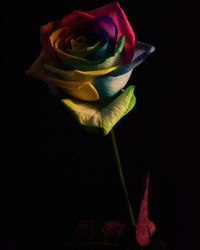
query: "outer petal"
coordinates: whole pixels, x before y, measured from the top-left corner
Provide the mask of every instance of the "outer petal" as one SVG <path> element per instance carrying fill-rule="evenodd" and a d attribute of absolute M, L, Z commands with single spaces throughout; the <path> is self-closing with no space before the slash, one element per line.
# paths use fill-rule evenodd
<path fill-rule="evenodd" d="M 69 95 L 73 97 L 87 101 L 95 101 L 99 99 L 99 95 L 97 91 L 93 85 L 88 81 L 84 81 L 80 82 L 76 81 L 64 81 L 49 75 L 45 71 L 43 66 L 47 61 L 44 51 L 37 59 L 33 64 L 29 70 L 28 69 L 27 74 L 37 78 L 47 83 L 47 84 L 51 84 L 60 88 Z"/>
<path fill-rule="evenodd" d="M 59 25 L 59 22 L 57 21 L 53 22 L 50 22 L 44 25 L 40 28 L 40 41 L 42 45 L 46 55 L 50 61 L 57 65 L 59 65 L 59 61 L 56 54 L 54 49 L 52 47 L 50 41 L 50 36 L 54 30 L 58 29 Z"/>
<path fill-rule="evenodd" d="M 111 97 L 115 95 L 123 88 L 124 88 L 128 81 L 133 71 L 133 69 L 147 59 L 147 58 L 155 49 L 152 45 L 136 42 L 135 50 L 135 54 L 134 55 L 133 60 L 130 64 L 123 66 L 119 67 L 114 71 L 112 71 L 109 75 L 100 77 L 96 79 L 95 80 L 93 84 L 98 91 L 102 99 L 103 98 L 107 98 Z"/>
<path fill-rule="evenodd" d="M 136 102 L 136 99 L 134 95 L 134 86 L 130 86 L 111 102 L 107 103 L 89 103 L 83 102 L 73 99 L 66 99 L 62 100 L 64 104 L 72 113 L 78 121 L 84 128 L 90 132 L 99 132 L 104 134 L 104 135 L 108 134 L 113 127 L 122 117 L 132 110 Z"/>
<path fill-rule="evenodd" d="M 116 25 L 118 29 L 118 37 L 122 35 L 125 35 L 126 37 L 126 42 L 124 48 L 124 62 L 129 64 L 132 59 L 134 53 L 135 39 L 135 35 L 133 30 L 124 12 L 121 8 L 119 4 L 117 2 L 113 2 L 101 7 L 100 7 L 96 9 L 88 11 L 88 13 L 93 15 L 96 16 L 101 16 L 103 15 L 108 16 L 113 20 Z"/>
<path fill-rule="evenodd" d="M 98 92 L 102 99 L 103 98 L 107 98 L 115 96 L 120 90 L 124 88 L 128 81 L 132 73 L 132 70 L 130 70 L 130 71 L 122 75 L 116 76 L 117 77 L 109 76 L 100 77 L 94 80 L 93 84 L 98 91 Z"/>
<path fill-rule="evenodd" d="M 92 20 L 95 17 L 90 13 L 84 12 L 77 10 L 75 10 L 71 12 L 70 13 L 65 15 L 60 22 L 60 27 L 70 26 L 73 25 L 73 27 L 79 26 L 83 24 L 88 21 Z"/>
<path fill-rule="evenodd" d="M 126 73 L 132 70 L 143 62 L 147 59 L 149 55 L 155 51 L 155 47 L 149 44 L 142 43 L 140 42 L 136 42 L 135 49 L 135 51 L 133 59 L 131 63 L 118 68 L 115 72 L 111 73 L 112 76 L 118 76 Z"/>
<path fill-rule="evenodd" d="M 116 66 L 105 69 L 93 71 L 88 71 L 70 70 L 62 70 L 50 65 L 46 64 L 44 64 L 44 68 L 50 73 L 52 73 L 59 79 L 65 80 L 68 81 L 94 81 L 95 78 L 108 74 L 118 68 L 118 66 Z"/>

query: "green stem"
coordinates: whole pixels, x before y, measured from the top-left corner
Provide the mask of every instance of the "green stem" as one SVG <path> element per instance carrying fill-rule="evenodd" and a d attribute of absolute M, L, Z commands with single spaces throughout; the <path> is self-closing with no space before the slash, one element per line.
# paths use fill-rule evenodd
<path fill-rule="evenodd" d="M 135 227 L 136 223 L 135 224 L 135 219 L 133 213 L 132 207 L 130 202 L 128 193 L 124 177 L 122 169 L 122 167 L 119 155 L 118 148 L 114 132 L 113 128 L 110 132 L 112 144 L 115 157 L 115 158 L 117 165 L 117 169 L 120 181 L 121 181 L 122 188 L 126 199 L 127 205 L 127 206 L 129 213 L 130 221 L 132 226 Z"/>

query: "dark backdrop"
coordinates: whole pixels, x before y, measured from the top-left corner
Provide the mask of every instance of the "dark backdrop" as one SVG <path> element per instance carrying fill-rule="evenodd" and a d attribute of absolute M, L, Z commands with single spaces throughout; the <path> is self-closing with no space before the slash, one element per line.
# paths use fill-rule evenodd
<path fill-rule="evenodd" d="M 3 115 L 2 143 L 4 150 L 2 156 L 2 195 L 3 211 L 2 215 L 3 223 L 3 232 L 12 239 L 25 240 L 30 248 L 42 239 L 42 243 L 35 249 L 40 249 L 44 246 L 58 246 L 63 244 L 69 236 L 72 225 L 80 219 L 93 219 L 97 220 L 118 219 L 127 220 L 127 215 L 123 198 L 115 170 L 115 165 L 109 136 L 99 137 L 87 134 L 79 126 L 61 104 L 49 94 L 47 87 L 44 83 L 27 77 L 25 73 L 40 52 L 41 48 L 39 41 L 39 27 L 49 21 L 57 19 L 74 9 L 86 10 L 100 6 L 111 1 L 76 1 L 23 2 L 8 3 L 3 10 L 2 27 L 3 46 L 1 55 L 4 62 L 1 68 L 4 79 L 1 84 L 2 89 Z M 171 4 L 161 2 L 157 3 L 150 1 L 119 1 L 135 31 L 137 40 L 152 44 L 156 47 L 156 52 L 134 71 L 129 83 L 136 86 L 135 92 L 137 99 L 136 107 L 114 127 L 117 139 L 125 176 L 131 199 L 137 212 L 144 188 L 144 184 L 147 171 L 151 169 L 149 210 L 150 216 L 157 226 L 158 237 L 164 241 L 171 250 L 176 249 L 176 187 L 175 183 L 176 177 L 178 141 L 181 135 L 176 122 L 178 116 L 177 101 L 178 86 L 175 80 L 175 63 L 171 57 L 176 41 L 176 31 L 174 27 L 175 14 L 177 10 L 175 3 Z M 182 233 L 183 228 L 179 226 L 178 233 Z"/>

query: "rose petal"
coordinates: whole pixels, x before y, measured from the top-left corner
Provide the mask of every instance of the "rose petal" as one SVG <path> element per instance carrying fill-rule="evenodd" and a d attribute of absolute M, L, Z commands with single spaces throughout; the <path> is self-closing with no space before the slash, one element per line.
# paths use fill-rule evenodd
<path fill-rule="evenodd" d="M 101 46 L 99 46 L 98 49 L 93 50 L 95 51 L 90 51 L 90 53 L 86 54 L 87 58 L 91 59 L 96 60 L 108 57 L 109 53 L 113 50 L 116 45 L 116 34 L 114 38 L 111 36 L 114 36 L 113 32 L 116 33 L 115 29 L 117 28 L 110 18 L 106 18 L 100 17 L 102 18 L 95 18 L 92 20 L 84 27 L 79 28 L 84 35 L 85 35 L 87 43 L 91 45 L 91 44 L 95 44 L 97 41 L 101 41 Z M 72 50 L 70 54 L 72 54 L 74 50 L 74 46 L 72 46 Z M 106 30 L 111 29 L 110 33 Z M 115 30 L 112 32 L 113 28 Z M 110 43 L 111 44 L 113 45 L 111 47 Z M 103 28 L 105 25 L 105 29 Z M 76 45 L 76 41 L 74 41 L 75 43 Z"/>
<path fill-rule="evenodd" d="M 97 90 L 101 98 L 107 98 L 115 96 L 122 88 L 124 88 L 128 81 L 132 73 L 132 70 L 122 75 L 118 76 L 115 77 L 111 76 L 100 77 L 94 80 L 93 84 Z"/>
<path fill-rule="evenodd" d="M 149 55 L 155 51 L 155 47 L 149 44 L 142 43 L 140 42 L 136 42 L 135 49 L 135 53 L 132 62 L 129 64 L 120 67 L 114 72 L 110 74 L 113 76 L 118 76 L 126 73 L 132 70 L 143 62 L 147 59 Z"/>
<path fill-rule="evenodd" d="M 61 79 L 67 81 L 94 81 L 95 78 L 108 74 L 118 68 L 118 66 L 116 66 L 105 69 L 93 71 L 88 71 L 70 70 L 62 70 L 50 65 L 46 64 L 44 64 L 44 67 L 48 72 L 53 73 L 53 74 L 56 78 Z"/>
<path fill-rule="evenodd" d="M 136 241 L 137 241 L 139 245 L 144 246 L 142 247 L 149 245 L 150 241 L 150 237 L 155 233 L 156 227 L 155 229 L 155 225 L 150 219 L 149 221 L 148 212 L 148 202 L 149 184 L 149 174 L 148 174 L 146 182 L 146 185 L 143 199 L 141 203 L 139 212 L 138 219 L 136 226 L 136 232 L 135 230 L 136 236 Z"/>
<path fill-rule="evenodd" d="M 66 52 L 69 54 L 76 56 L 76 57 L 87 58 L 93 53 L 101 47 L 101 41 L 96 42 L 94 45 L 90 46 L 82 46 L 81 48 L 81 44 L 72 39 L 71 44 L 72 42 L 72 49 L 65 49 L 65 53 Z"/>
<path fill-rule="evenodd" d="M 88 11 L 87 13 L 91 14 L 96 17 L 98 16 L 102 16 L 102 14 L 111 18 L 117 27 L 118 31 L 118 37 L 122 36 L 120 35 L 125 35 L 126 39 L 125 45 L 124 48 L 124 62 L 129 64 L 133 57 L 134 52 L 135 40 L 135 35 L 133 30 L 124 12 L 121 8 L 118 2 L 113 2 L 98 8 Z"/>
<path fill-rule="evenodd" d="M 80 10 L 75 10 L 65 15 L 60 22 L 60 27 L 70 26 L 73 25 L 73 27 L 77 27 L 84 24 L 85 23 L 93 19 L 95 17 L 91 14 L 86 12 L 78 11 Z"/>
<path fill-rule="evenodd" d="M 109 41 L 112 47 L 114 48 L 115 44 L 116 46 L 117 34 L 117 28 L 115 24 L 111 18 L 107 16 L 99 16 L 93 19 L 94 24 L 95 23 L 97 23 L 97 25 L 98 25 L 107 33 L 109 37 Z"/>
<path fill-rule="evenodd" d="M 41 54 L 33 64 L 29 70 L 28 69 L 27 74 L 47 83 L 47 84 L 51 84 L 55 86 L 60 88 L 69 95 L 76 98 L 87 101 L 95 101 L 99 99 L 99 95 L 97 91 L 93 85 L 88 81 L 79 82 L 77 81 L 64 81 L 53 77 L 46 73 L 43 66 L 48 60 L 47 59 L 44 52 L 41 53 Z"/>
<path fill-rule="evenodd" d="M 136 42 L 135 52 L 134 56 L 133 61 L 132 63 L 127 65 L 118 67 L 119 68 L 114 71 L 113 71 L 107 76 L 102 77 L 95 79 L 94 83 L 93 83 L 95 87 L 98 91 L 101 98 L 107 98 L 111 97 L 115 95 L 123 88 L 124 88 L 128 81 L 132 73 L 133 69 L 146 60 L 149 55 L 154 52 L 155 48 L 151 45 L 147 44 L 144 43 Z"/>
<path fill-rule="evenodd" d="M 74 69 L 83 70 L 94 70 L 101 69 L 113 66 L 119 63 L 119 55 L 122 51 L 124 47 L 125 41 L 125 37 L 123 36 L 120 37 L 114 52 L 111 55 L 99 60 L 88 60 L 84 58 L 75 56 L 71 54 L 66 53 L 64 50 L 64 41 L 67 37 L 71 35 L 72 29 L 68 27 L 64 27 L 66 28 L 61 28 L 56 30 L 51 34 L 50 38 L 51 44 L 58 56 L 64 66 L 69 66 Z M 105 51 L 107 51 L 106 47 L 105 49 L 104 47 Z"/>
<path fill-rule="evenodd" d="M 82 57 L 81 56 L 84 56 L 84 51 L 81 51 L 80 56 L 75 55 L 72 52 L 74 51 L 70 49 L 65 49 L 66 42 L 65 44 L 65 42 L 68 37 L 71 37 L 71 33 L 74 31 L 71 28 L 67 27 L 63 28 L 61 28 L 56 30 L 51 34 L 50 39 L 51 45 L 54 49 L 63 65 L 68 65 L 70 66 L 74 64 L 77 65 L 77 63 L 82 63 L 84 62 L 90 64 L 96 63 L 95 62 Z M 95 54 L 92 56 L 97 56 L 102 53 L 103 53 L 103 55 L 107 54 L 107 49 L 108 45 L 106 42 L 104 46 L 98 50 L 98 48 L 88 48 L 88 51 L 95 50 L 91 52 Z M 108 39 L 104 37 L 103 37 L 106 41 Z M 116 53 L 118 53 L 118 50 L 116 50 Z M 85 57 L 87 54 L 88 53 L 85 53 Z M 71 53 L 66 53 L 69 51 Z M 75 52 L 77 52 L 76 49 Z M 78 66 L 77 69 L 79 69 Z"/>
<path fill-rule="evenodd" d="M 63 27 L 65 28 L 60 28 L 53 31 L 50 36 L 49 38 L 51 43 L 51 46 L 54 47 L 57 41 L 60 40 L 64 40 L 70 36 L 72 32 L 73 31 L 71 27 Z"/>
<path fill-rule="evenodd" d="M 68 64 L 70 65 L 76 63 L 84 62 L 88 62 L 90 61 L 84 58 L 69 54 L 65 52 L 64 53 L 63 46 L 63 40 L 59 39 L 55 42 L 54 48 L 58 56 L 62 63 L 62 65 L 66 65 Z"/>
<path fill-rule="evenodd" d="M 90 132 L 98 132 L 107 135 L 116 123 L 125 115 L 135 106 L 136 100 L 134 93 L 134 86 L 130 86 L 111 102 L 107 103 L 108 104 L 102 103 L 88 103 L 73 99 L 63 99 L 62 101 L 67 108 L 68 108 L 78 121 L 84 128 Z"/>
<path fill-rule="evenodd" d="M 56 65 L 59 65 L 59 61 L 56 54 L 54 49 L 52 47 L 50 40 L 50 36 L 54 30 L 56 30 L 59 26 L 59 22 L 57 21 L 55 22 L 50 22 L 44 25 L 40 28 L 40 41 L 46 54 L 46 55 L 50 61 Z"/>
<path fill-rule="evenodd" d="M 74 48 L 74 47 L 71 49 L 65 49 L 66 52 L 70 54 L 75 56 L 92 60 L 95 59 L 95 60 L 104 58 L 107 56 L 108 56 L 109 51 L 109 47 L 108 38 L 106 37 L 102 37 L 102 39 L 96 42 L 94 45 L 85 47 L 86 48 L 79 49 L 79 50 Z"/>
<path fill-rule="evenodd" d="M 149 181 L 149 173 L 146 182 L 146 186 L 144 196 L 142 201 L 140 207 L 137 224 L 136 225 L 136 239 L 138 243 L 142 246 L 144 246 L 148 245 L 150 241 L 149 237 L 148 222 L 148 199 Z"/>
<path fill-rule="evenodd" d="M 108 57 L 104 59 L 92 61 L 92 60 L 85 60 L 84 62 L 78 63 L 67 60 L 63 61 L 63 63 L 67 66 L 69 66 L 74 69 L 83 70 L 94 70 L 103 69 L 118 65 L 120 64 L 121 54 L 123 50 L 125 41 L 125 37 L 123 35 L 119 40 L 117 44 L 117 46 L 114 52 Z"/>
<path fill-rule="evenodd" d="M 67 26 L 69 23 L 70 27 L 73 22 L 73 27 L 75 28 L 81 24 L 83 25 L 85 23 L 94 18 L 94 16 L 88 13 L 76 10 L 75 10 L 70 13 L 64 16 L 62 20 L 60 21 L 50 22 L 44 25 L 40 28 L 40 40 L 44 50 L 47 56 L 54 64 L 59 65 L 59 61 L 53 48 L 52 47 L 49 39 L 52 33 L 58 28 Z"/>
<path fill-rule="evenodd" d="M 102 46 L 98 47 L 94 50 L 89 53 L 88 58 L 89 59 L 94 61 L 95 60 L 102 59 L 108 57 L 110 49 L 110 46 L 107 38 L 104 39 L 106 40 L 102 42 Z"/>
<path fill-rule="evenodd" d="M 77 57 L 64 52 L 63 49 L 63 44 L 65 39 L 71 34 L 72 30 L 70 27 L 64 27 L 66 28 L 61 28 L 56 30 L 51 34 L 50 39 L 51 45 L 53 49 L 54 49 L 62 63 L 64 64 L 65 61 L 76 62 L 87 62 L 88 60 L 83 58 Z"/>

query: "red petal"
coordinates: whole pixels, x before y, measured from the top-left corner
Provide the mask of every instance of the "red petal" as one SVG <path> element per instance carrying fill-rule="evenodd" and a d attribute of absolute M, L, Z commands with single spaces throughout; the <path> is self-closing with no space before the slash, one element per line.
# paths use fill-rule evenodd
<path fill-rule="evenodd" d="M 146 182 L 146 186 L 144 196 L 142 201 L 141 204 L 139 212 L 138 219 L 136 226 L 136 241 L 137 241 L 139 245 L 143 246 L 143 247 L 148 245 L 150 242 L 150 237 L 155 231 L 155 226 L 153 222 L 148 219 L 148 201 L 149 183 L 149 174 L 148 174 Z"/>
<path fill-rule="evenodd" d="M 103 6 L 87 12 L 95 16 L 109 16 L 113 21 L 116 25 L 118 29 L 118 37 L 122 36 L 120 35 L 125 35 L 126 37 L 126 41 L 124 47 L 124 59 L 125 63 L 129 63 L 132 60 L 134 52 L 135 42 L 135 35 L 133 30 L 124 12 L 121 8 L 119 4 L 117 2 L 113 2 Z"/>
<path fill-rule="evenodd" d="M 72 26 L 73 24 L 73 28 L 81 25 L 85 23 L 85 22 L 90 20 L 94 18 L 94 16 L 88 13 L 77 10 L 75 10 L 71 12 L 63 17 L 60 23 L 60 27 L 64 27 L 69 25 Z"/>

